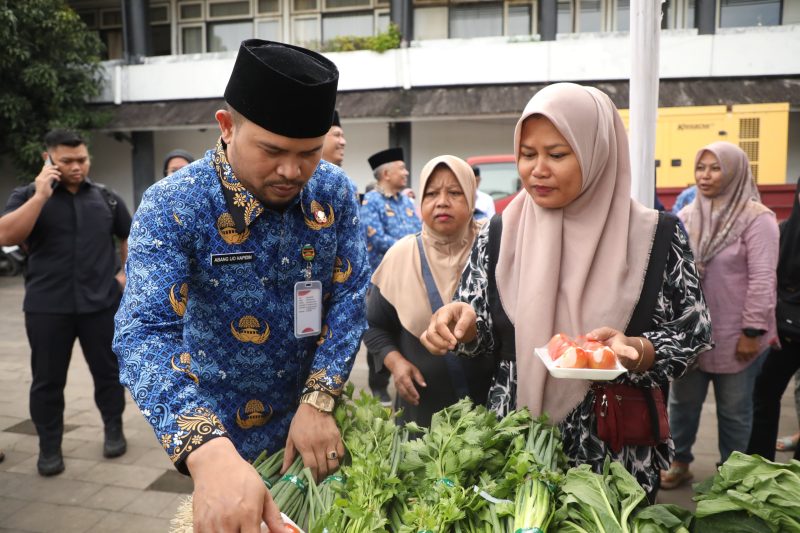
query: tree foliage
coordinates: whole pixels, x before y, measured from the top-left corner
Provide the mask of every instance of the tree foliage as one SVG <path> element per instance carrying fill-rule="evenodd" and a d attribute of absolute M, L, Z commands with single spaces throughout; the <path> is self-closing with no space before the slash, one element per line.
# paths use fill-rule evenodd
<path fill-rule="evenodd" d="M 89 29 L 76 13 L 62 0 L 0 0 L 0 83 L 0 154 L 9 156 L 17 170 L 28 180 L 37 174 L 41 166 L 42 138 L 48 130 L 59 127 L 85 131 L 100 126 L 107 117 L 89 107 L 88 100 L 100 93 L 100 57 L 103 47 L 98 35 Z"/>

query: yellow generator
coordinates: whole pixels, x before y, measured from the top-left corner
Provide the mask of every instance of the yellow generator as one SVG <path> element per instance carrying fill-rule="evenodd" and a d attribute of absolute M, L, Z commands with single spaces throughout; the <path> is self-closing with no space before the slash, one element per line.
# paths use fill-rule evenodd
<path fill-rule="evenodd" d="M 759 185 L 776 184 L 785 184 L 788 146 L 789 103 L 771 103 L 767 104 L 754 104 L 659 108 L 655 147 L 657 187 L 683 187 L 694 184 L 694 160 L 697 150 L 707 144 L 720 140 L 737 144 L 747 154 L 751 164 L 753 175 Z M 628 110 L 619 110 L 627 128 L 629 114 Z"/>

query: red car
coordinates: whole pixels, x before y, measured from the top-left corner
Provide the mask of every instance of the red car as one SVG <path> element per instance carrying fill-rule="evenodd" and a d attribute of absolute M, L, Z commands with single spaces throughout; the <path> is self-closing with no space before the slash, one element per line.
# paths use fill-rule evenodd
<path fill-rule="evenodd" d="M 503 155 L 470 156 L 466 161 L 470 165 L 479 169 L 481 181 L 480 190 L 492 196 L 498 215 L 505 208 L 521 189 L 521 183 L 519 179 L 515 158 L 513 154 Z"/>

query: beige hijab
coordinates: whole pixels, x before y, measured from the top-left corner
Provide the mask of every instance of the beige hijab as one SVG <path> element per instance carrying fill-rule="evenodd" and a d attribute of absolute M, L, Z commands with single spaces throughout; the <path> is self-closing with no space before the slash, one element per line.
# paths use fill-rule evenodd
<path fill-rule="evenodd" d="M 402 326 L 418 338 L 428 326 L 432 313 L 427 292 L 421 272 L 419 252 L 415 235 L 409 235 L 400 240 L 388 250 L 372 278 L 372 283 L 380 289 L 382 295 L 396 310 Z M 437 288 L 444 304 L 451 301 L 478 230 L 478 224 L 470 217 L 468 224 L 455 236 L 449 237 L 439 234 L 422 222 L 423 248 Z M 476 179 L 470 166 L 460 158 L 449 155 L 443 155 L 430 160 L 421 170 L 419 198 L 423 198 L 428 180 L 438 166 L 445 165 L 454 173 L 463 191 L 470 213 L 474 212 L 474 202 L 476 187 Z"/>
<path fill-rule="evenodd" d="M 544 346 L 554 333 L 563 332 L 574 337 L 604 325 L 624 331 L 640 295 L 658 218 L 657 212 L 631 199 L 631 177 L 627 135 L 617 110 L 607 95 L 594 88 L 560 82 L 542 89 L 530 100 L 516 126 L 514 144 L 518 160 L 522 124 L 530 115 L 539 114 L 549 119 L 568 142 L 578 158 L 582 175 L 581 194 L 565 208 L 551 209 L 538 207 L 529 194 L 519 194 L 503 213 L 503 230 L 496 274 L 501 303 L 515 327 L 518 381 L 517 400 L 519 407 L 527 406 L 535 416 L 546 412 L 554 422 L 560 422 L 583 400 L 590 386 L 589 381 L 552 378 L 534 352 L 535 347 Z"/>
<path fill-rule="evenodd" d="M 704 276 L 706 265 L 715 255 L 738 239 L 756 217 L 770 210 L 760 202 L 760 196 L 751 172 L 750 164 L 746 154 L 738 147 L 728 142 L 720 141 L 709 144 L 698 151 L 695 160 L 695 168 L 705 151 L 711 152 L 719 161 L 722 173 L 722 186 L 719 194 L 713 198 L 706 198 L 699 190 L 694 201 L 682 209 L 679 214 L 687 229 L 691 246 L 700 277 Z"/>

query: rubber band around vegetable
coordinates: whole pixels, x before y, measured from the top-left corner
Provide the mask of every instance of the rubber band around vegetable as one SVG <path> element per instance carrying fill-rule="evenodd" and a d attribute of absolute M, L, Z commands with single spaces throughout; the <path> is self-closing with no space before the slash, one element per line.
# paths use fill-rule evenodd
<path fill-rule="evenodd" d="M 286 474 L 281 477 L 279 481 L 288 481 L 297 486 L 301 491 L 301 492 L 305 493 L 307 489 L 306 484 L 299 477 L 295 475 Z"/>

